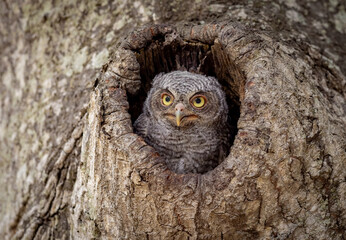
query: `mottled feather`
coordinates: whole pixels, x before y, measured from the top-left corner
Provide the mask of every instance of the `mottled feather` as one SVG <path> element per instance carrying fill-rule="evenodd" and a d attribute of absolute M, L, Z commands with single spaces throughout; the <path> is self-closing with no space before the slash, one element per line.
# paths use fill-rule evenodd
<path fill-rule="evenodd" d="M 230 132 L 228 123 L 228 109 L 224 93 L 218 81 L 214 78 L 188 72 L 184 71 L 176 71 L 165 74 L 159 74 L 154 79 L 143 108 L 143 112 L 135 122 L 134 126 L 136 133 L 143 137 L 148 144 L 154 147 L 165 160 L 170 169 L 178 173 L 204 173 L 216 167 L 225 158 L 229 151 L 230 145 L 229 140 Z M 172 114 L 177 108 L 178 103 L 183 104 L 186 117 L 182 119 L 182 126 L 177 126 L 173 118 Z M 201 96 L 206 100 L 205 105 L 200 109 L 193 106 L 192 99 Z M 162 102 L 162 97 L 165 93 L 169 94 L 174 100 L 170 106 L 165 106 Z"/>

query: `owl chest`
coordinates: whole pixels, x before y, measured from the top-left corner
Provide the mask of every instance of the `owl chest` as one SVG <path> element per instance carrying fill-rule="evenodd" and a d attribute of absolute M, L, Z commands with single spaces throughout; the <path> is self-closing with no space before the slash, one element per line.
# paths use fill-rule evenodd
<path fill-rule="evenodd" d="M 219 150 L 219 141 L 217 137 L 217 133 L 210 131 L 195 131 L 190 132 L 178 131 L 157 131 L 154 129 L 148 137 L 148 139 L 151 144 L 160 154 L 165 156 L 169 158 L 185 158 L 190 159 L 201 160 L 209 158 L 218 154 Z"/>

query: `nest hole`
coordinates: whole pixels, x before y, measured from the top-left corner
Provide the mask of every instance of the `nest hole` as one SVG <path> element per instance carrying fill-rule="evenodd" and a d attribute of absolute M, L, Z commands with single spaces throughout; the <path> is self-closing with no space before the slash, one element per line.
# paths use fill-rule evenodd
<path fill-rule="evenodd" d="M 231 126 L 232 132 L 230 141 L 232 145 L 238 130 L 237 123 L 240 116 L 240 106 L 242 98 L 244 94 L 244 78 L 239 68 L 231 61 L 221 45 L 216 43 L 212 45 L 198 42 L 184 42 L 178 41 L 167 44 L 164 40 L 156 39 L 148 46 L 136 52 L 136 56 L 137 60 L 140 65 L 141 87 L 136 95 L 129 95 L 128 99 L 130 107 L 129 112 L 132 118 L 132 124 L 136 120 L 141 113 L 144 102 L 151 87 L 151 83 L 156 75 L 163 72 L 166 73 L 178 70 L 184 70 L 209 76 L 216 77 L 222 86 L 226 94 L 229 111 L 229 122 Z"/>

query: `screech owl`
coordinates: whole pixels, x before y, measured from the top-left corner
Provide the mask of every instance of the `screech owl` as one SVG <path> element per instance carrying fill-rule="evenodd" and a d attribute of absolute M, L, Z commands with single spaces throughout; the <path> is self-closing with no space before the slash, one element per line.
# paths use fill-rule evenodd
<path fill-rule="evenodd" d="M 135 130 L 137 134 L 143 137 L 146 143 L 154 147 L 165 160 L 168 167 L 173 171 L 177 173 L 204 173 L 216 167 L 226 156 L 230 147 L 230 130 L 227 119 L 228 117 L 228 107 L 226 101 L 225 95 L 218 81 L 214 78 L 184 71 L 174 71 L 166 74 L 158 74 L 154 79 L 150 90 L 144 104 L 142 113 L 134 123 Z"/>

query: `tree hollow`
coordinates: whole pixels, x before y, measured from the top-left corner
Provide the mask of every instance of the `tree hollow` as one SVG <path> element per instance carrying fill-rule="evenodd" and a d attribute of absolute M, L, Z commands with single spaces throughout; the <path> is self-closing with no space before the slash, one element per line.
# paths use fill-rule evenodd
<path fill-rule="evenodd" d="M 177 238 L 182 239 L 213 238 L 236 239 L 263 238 L 267 235 L 283 237 L 302 233 L 311 219 L 319 223 L 318 227 L 309 226 L 310 236 L 329 235 L 336 234 L 325 219 L 334 223 L 334 229 L 338 221 L 321 214 L 315 214 L 308 211 L 310 204 L 321 205 L 320 199 L 327 195 L 330 199 L 337 199 L 337 191 L 327 193 L 317 186 L 318 182 L 333 178 L 333 158 L 336 165 L 343 159 L 344 153 L 324 139 L 329 137 L 323 121 L 334 124 L 323 117 L 327 115 L 323 106 L 329 106 L 328 98 L 314 86 L 326 75 L 312 69 L 310 63 L 314 60 L 310 55 L 303 59 L 301 50 L 276 42 L 267 35 L 247 31 L 237 24 L 178 25 L 177 26 L 157 25 L 144 27 L 130 34 L 115 52 L 113 60 L 104 67 L 95 96 L 95 102 L 100 101 L 94 107 L 96 116 L 101 114 L 103 119 L 100 127 L 102 131 L 101 140 L 102 144 L 97 148 L 99 163 L 108 169 L 117 169 L 110 173 L 117 178 L 104 180 L 105 193 L 118 208 L 114 209 L 108 205 L 102 210 L 104 215 L 123 225 L 117 229 L 136 238 Z M 184 70 L 215 76 L 221 83 L 227 95 L 232 123 L 235 129 L 234 140 L 229 156 L 216 168 L 204 174 L 177 174 L 169 170 L 157 153 L 133 132 L 132 123 L 140 113 L 152 80 L 157 73 Z M 330 185 L 330 189 L 339 186 L 340 177 L 336 175 Z M 344 122 L 342 115 L 334 114 L 333 118 Z M 316 162 L 321 162 L 321 168 L 316 168 Z M 110 236 L 116 230 L 109 230 Z M 108 195 L 107 189 L 114 194 Z"/>

